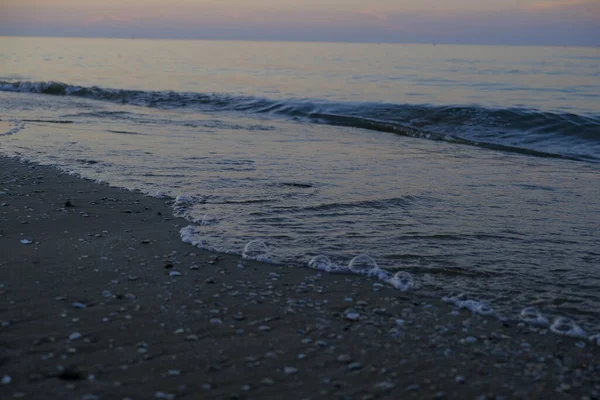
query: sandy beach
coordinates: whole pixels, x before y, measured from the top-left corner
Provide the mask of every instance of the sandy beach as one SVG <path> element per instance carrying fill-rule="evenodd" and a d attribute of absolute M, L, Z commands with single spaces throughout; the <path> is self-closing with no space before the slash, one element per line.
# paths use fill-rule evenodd
<path fill-rule="evenodd" d="M 52 168 L 0 157 L 0 379 L 0 398 L 57 399 L 387 399 L 413 398 L 484 399 L 600 399 L 600 347 L 586 340 L 562 336 L 515 321 L 502 321 L 461 310 L 415 291 L 401 292 L 370 278 L 341 274 L 327 274 L 308 269 L 247 261 L 238 256 L 208 253 L 181 242 L 178 231 L 189 222 L 172 217 L 171 200 L 158 199 L 70 176 Z"/>

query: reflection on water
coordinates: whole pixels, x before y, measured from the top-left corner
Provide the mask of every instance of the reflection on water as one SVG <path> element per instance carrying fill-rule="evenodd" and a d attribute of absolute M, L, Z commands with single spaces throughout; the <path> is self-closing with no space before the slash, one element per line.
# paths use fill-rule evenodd
<path fill-rule="evenodd" d="M 0 79 L 65 82 L 78 85 L 145 90 L 169 90 L 184 92 L 246 94 L 271 98 L 315 98 L 332 100 L 447 105 L 478 105 L 497 108 L 520 107 L 551 111 L 600 112 L 600 48 L 524 47 L 386 44 L 379 45 L 365 44 L 164 40 L 20 38 L 0 38 L 0 52 L 3 56 Z"/>

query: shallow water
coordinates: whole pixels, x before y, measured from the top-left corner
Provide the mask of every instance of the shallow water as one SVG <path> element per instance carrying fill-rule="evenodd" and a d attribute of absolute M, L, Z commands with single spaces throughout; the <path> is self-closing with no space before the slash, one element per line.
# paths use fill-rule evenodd
<path fill-rule="evenodd" d="M 502 313 L 517 315 L 523 307 L 533 305 L 545 313 L 574 317 L 591 331 L 597 330 L 600 316 L 600 121 L 599 49 L 323 44 L 306 44 L 120 40 L 0 39 L 0 86 L 1 152 L 59 166 L 118 186 L 191 197 L 179 209 L 196 227 L 197 239 L 213 250 L 241 252 L 250 240 L 266 241 L 272 261 L 304 265 L 319 253 L 344 266 L 357 254 L 369 254 L 381 268 L 411 272 L 416 290 L 460 292 L 487 302 Z M 64 83 L 60 85 L 39 84 L 47 79 Z"/>

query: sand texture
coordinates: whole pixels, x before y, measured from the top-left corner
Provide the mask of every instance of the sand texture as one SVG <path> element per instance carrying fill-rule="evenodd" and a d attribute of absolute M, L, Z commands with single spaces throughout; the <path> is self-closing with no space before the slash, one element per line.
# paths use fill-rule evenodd
<path fill-rule="evenodd" d="M 415 291 L 401 292 L 370 278 L 342 274 L 327 274 L 305 268 L 249 262 L 237 256 L 207 253 L 181 242 L 178 230 L 189 223 L 172 217 L 170 202 L 68 176 L 54 169 L 0 156 L 0 399 L 377 399 L 432 398 L 465 399 L 600 399 L 600 347 L 587 340 L 562 336 L 515 321 L 504 321 L 472 314 Z"/>

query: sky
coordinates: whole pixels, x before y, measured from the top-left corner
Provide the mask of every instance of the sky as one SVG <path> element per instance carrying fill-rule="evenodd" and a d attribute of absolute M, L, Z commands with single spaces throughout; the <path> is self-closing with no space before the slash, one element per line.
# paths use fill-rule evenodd
<path fill-rule="evenodd" d="M 174 38 L 245 40 L 295 40 L 318 41 L 427 43 L 600 46 L 600 0 L 0 0 L 0 36 L 44 36 Z"/>

